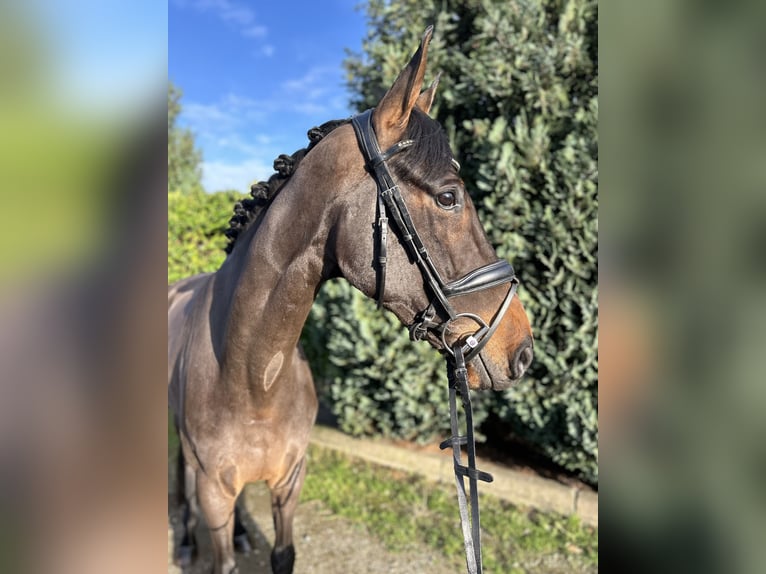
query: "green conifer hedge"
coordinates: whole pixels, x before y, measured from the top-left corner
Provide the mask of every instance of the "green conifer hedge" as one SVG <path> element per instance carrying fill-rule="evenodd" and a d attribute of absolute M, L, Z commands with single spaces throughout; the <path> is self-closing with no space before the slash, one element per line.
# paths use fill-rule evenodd
<path fill-rule="evenodd" d="M 522 282 L 519 293 L 529 315 L 535 337 L 535 362 L 521 383 L 503 393 L 474 393 L 475 418 L 478 425 L 491 415 L 513 433 L 567 469 L 594 483 L 598 481 L 597 410 L 597 156 L 597 8 L 594 0 L 449 1 L 407 0 L 394 3 L 374 0 L 368 4 L 369 30 L 363 53 L 348 59 L 349 82 L 361 111 L 375 104 L 408 60 L 427 24 L 436 24 L 429 59 L 429 74 L 443 73 L 433 113 L 446 129 L 462 169 L 461 174 L 475 201 L 487 233 L 500 255 L 512 261 Z M 331 405 L 343 429 L 353 434 L 374 434 L 423 441 L 445 436 L 448 431 L 445 361 L 425 343 L 411 344 L 405 328 L 344 282 L 330 282 L 320 292 L 302 337 L 323 400 Z M 169 193 L 169 281 L 203 270 L 214 270 L 223 259 L 224 230 L 237 193 L 183 196 Z"/>
<path fill-rule="evenodd" d="M 595 1 L 406 1 L 393 3 L 375 0 L 368 5 L 369 31 L 362 54 L 350 57 L 346 64 L 359 111 L 375 104 L 409 58 L 428 23 L 436 24 L 429 57 L 429 72 L 442 74 L 433 113 L 445 127 L 462 168 L 461 174 L 478 207 L 483 224 L 500 255 L 513 261 L 522 282 L 519 294 L 530 316 L 535 337 L 535 364 L 522 382 L 504 393 L 476 395 L 478 420 L 492 413 L 506 423 L 510 432 L 525 440 L 559 464 L 592 482 L 597 482 L 597 158 L 597 7 Z M 350 432 L 375 433 L 427 440 L 446 431 L 444 363 L 432 350 L 409 342 L 406 331 L 351 289 L 339 287 L 321 294 L 308 328 L 323 332 L 328 360 L 314 363 L 316 374 L 325 379 L 343 428 Z M 410 368 L 401 368 L 401 362 L 412 359 Z"/>

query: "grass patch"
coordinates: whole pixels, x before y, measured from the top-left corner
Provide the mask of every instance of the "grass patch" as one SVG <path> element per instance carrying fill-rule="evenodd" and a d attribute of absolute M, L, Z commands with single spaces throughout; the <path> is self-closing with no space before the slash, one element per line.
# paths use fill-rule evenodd
<path fill-rule="evenodd" d="M 391 549 L 405 549 L 414 543 L 430 546 L 446 556 L 455 558 L 456 572 L 464 565 L 464 553 L 455 492 L 445 485 L 436 485 L 421 478 L 363 462 L 349 459 L 333 451 L 312 446 L 309 451 L 309 468 L 301 500 L 319 500 L 336 514 L 363 524 Z M 596 572 L 598 560 L 598 537 L 596 529 L 582 524 L 578 518 L 522 510 L 511 504 L 486 494 L 481 494 L 481 511 L 483 556 L 486 572 L 541 572 L 540 564 L 547 557 L 556 557 L 567 564 L 566 572 Z"/>

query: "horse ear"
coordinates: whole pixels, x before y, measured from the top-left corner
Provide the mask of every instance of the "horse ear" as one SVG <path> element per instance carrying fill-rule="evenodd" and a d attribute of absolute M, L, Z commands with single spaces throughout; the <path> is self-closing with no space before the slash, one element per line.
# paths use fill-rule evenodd
<path fill-rule="evenodd" d="M 416 106 L 425 113 L 428 114 L 432 106 L 436 90 L 439 83 L 441 73 L 439 73 L 428 88 L 420 94 L 416 102 Z"/>
<path fill-rule="evenodd" d="M 426 67 L 428 46 L 433 32 L 433 26 L 429 26 L 424 33 L 419 47 L 408 64 L 402 71 L 392 86 L 380 101 L 373 114 L 373 125 L 381 148 L 385 149 L 400 140 L 407 126 L 411 112 L 417 101 L 422 85 Z"/>

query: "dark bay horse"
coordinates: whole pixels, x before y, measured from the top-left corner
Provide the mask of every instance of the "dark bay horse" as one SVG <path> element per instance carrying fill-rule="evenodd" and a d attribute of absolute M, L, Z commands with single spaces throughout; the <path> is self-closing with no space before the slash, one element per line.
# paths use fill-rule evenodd
<path fill-rule="evenodd" d="M 481 227 L 442 128 L 428 116 L 438 81 L 421 93 L 431 32 L 428 28 L 415 55 L 367 119 L 367 136 L 358 120 L 333 122 L 308 153 L 295 154 L 292 172 L 266 200 L 254 192 L 254 200 L 239 205 L 228 256 L 218 271 L 189 278 L 170 286 L 168 298 L 169 401 L 180 434 L 186 502 L 185 533 L 178 557 L 187 562 L 193 551 L 193 533 L 200 509 L 211 531 L 215 574 L 235 573 L 234 536 L 241 528 L 234 505 L 245 483 L 264 480 L 271 490 L 276 539 L 271 559 L 274 573 L 292 573 L 295 554 L 292 541 L 292 520 L 306 471 L 305 454 L 318 407 L 311 374 L 297 343 L 316 294 L 324 281 L 340 276 L 395 314 L 404 325 L 422 328 L 421 335 L 442 352 L 475 338 L 477 322 L 491 327 L 474 355 L 468 353 L 468 382 L 473 389 L 502 389 L 519 379 L 532 361 L 532 336 L 526 313 L 508 285 L 510 264 L 499 261 Z M 391 239 L 385 244 L 386 213 L 395 208 L 382 200 L 378 168 L 396 180 L 395 190 L 418 237 L 436 275 L 453 281 L 442 285 L 454 312 L 434 303 L 434 284 L 413 248 L 409 228 L 392 226 Z M 371 140 L 385 150 L 375 162 L 366 147 Z"/>

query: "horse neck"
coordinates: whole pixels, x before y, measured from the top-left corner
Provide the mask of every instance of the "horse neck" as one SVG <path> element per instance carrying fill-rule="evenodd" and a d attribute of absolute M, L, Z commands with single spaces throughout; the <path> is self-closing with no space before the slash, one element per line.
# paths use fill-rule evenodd
<path fill-rule="evenodd" d="M 289 372 L 293 354 L 316 293 L 324 278 L 325 256 L 329 225 L 323 212 L 327 203 L 320 200 L 323 195 L 316 185 L 306 186 L 307 182 L 297 174 L 279 193 L 263 216 L 239 237 L 236 246 L 217 274 L 211 311 L 211 327 L 223 378 L 226 385 L 249 389 L 251 395 L 263 396 L 277 380 L 283 381 Z"/>

